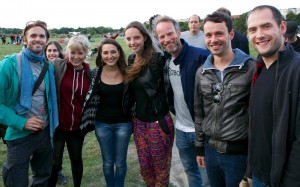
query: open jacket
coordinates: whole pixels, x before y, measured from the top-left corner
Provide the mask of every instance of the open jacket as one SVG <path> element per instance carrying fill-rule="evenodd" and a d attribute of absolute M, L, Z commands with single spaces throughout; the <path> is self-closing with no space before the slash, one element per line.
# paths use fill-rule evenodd
<path fill-rule="evenodd" d="M 183 44 L 183 48 L 179 54 L 174 60 L 174 64 L 179 66 L 183 92 L 184 94 L 184 99 L 186 103 L 192 118 L 194 121 L 194 96 L 195 76 L 196 72 L 200 66 L 204 63 L 210 52 L 201 48 L 190 46 L 188 44 L 184 39 L 180 39 L 181 43 Z M 171 112 L 175 114 L 173 89 L 172 88 L 169 77 L 169 66 L 171 59 L 171 55 L 167 60 L 164 69 L 164 80 L 167 97 L 168 104 Z"/>
<path fill-rule="evenodd" d="M 101 101 L 100 95 L 96 94 L 97 86 L 99 82 L 102 70 L 102 66 L 101 66 L 92 70 L 91 75 L 91 83 L 87 94 L 85 100 L 83 112 L 81 120 L 81 124 L 80 127 L 81 129 L 89 131 L 94 129 L 97 110 L 99 105 Z M 130 109 L 133 104 L 130 93 L 129 92 L 129 88 L 128 83 L 124 83 L 124 88 L 122 101 L 123 101 L 122 105 L 123 111 L 125 116 L 130 115 L 131 112 Z"/>
<path fill-rule="evenodd" d="M 273 116 L 274 118 L 273 123 L 272 146 L 272 161 L 270 177 L 271 176 L 271 187 L 288 186 L 300 186 L 300 118 L 300 54 L 295 52 L 290 44 L 286 44 L 285 50 L 279 52 L 276 67 L 275 84 L 275 88 L 273 104 Z M 254 76 L 253 81 L 253 85 L 254 85 L 263 67 L 263 62 L 260 57 L 257 64 L 257 71 Z M 251 145 L 251 138 L 256 138 L 255 134 L 251 134 L 251 128 L 253 125 L 250 120 L 249 148 L 249 152 L 255 152 L 255 147 L 260 145 Z M 247 170 L 247 177 L 251 177 L 251 163 L 248 163 Z"/>
<path fill-rule="evenodd" d="M 249 115 L 249 103 L 251 84 L 252 79 L 255 69 L 255 64 L 251 57 L 238 49 L 233 49 L 235 56 L 226 69 L 223 71 L 224 75 L 223 82 L 220 81 L 215 72 L 215 68 L 213 65 L 213 55 L 209 56 L 203 66 L 197 71 L 195 85 L 195 127 L 197 136 L 196 137 L 195 144 L 198 156 L 204 156 L 204 143 L 206 142 L 220 153 L 237 154 L 247 154 Z M 213 102 L 213 86 L 218 83 L 222 83 L 221 102 L 218 104 Z"/>
<path fill-rule="evenodd" d="M 28 119 L 24 117 L 17 114 L 14 108 L 19 101 L 19 72 L 20 70 L 18 66 L 17 54 L 13 54 L 13 55 L 5 57 L 0 63 L 0 90 L 0 123 L 8 126 L 5 137 L 5 140 L 15 140 L 20 138 L 25 137 L 32 133 L 31 131 L 23 129 Z M 53 66 L 49 63 L 49 68 L 44 78 L 46 90 L 47 105 L 49 114 L 50 137 L 53 138 L 53 134 L 55 129 L 58 125 L 58 111 L 56 103 L 56 94 L 52 94 L 50 93 L 52 89 L 50 89 L 49 79 L 49 73 L 54 74 L 54 70 Z M 53 95 L 55 98 L 52 98 L 51 95 Z"/>

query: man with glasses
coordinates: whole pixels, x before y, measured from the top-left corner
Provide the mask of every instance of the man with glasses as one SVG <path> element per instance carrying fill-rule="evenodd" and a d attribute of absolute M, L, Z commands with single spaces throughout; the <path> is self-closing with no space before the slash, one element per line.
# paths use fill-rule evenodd
<path fill-rule="evenodd" d="M 245 174 L 247 162 L 247 155 L 249 116 L 248 112 L 251 83 L 252 78 L 255 68 L 255 64 L 250 56 L 246 54 L 239 49 L 231 49 L 231 40 L 234 35 L 232 19 L 226 14 L 219 12 L 215 12 L 204 18 L 204 25 L 205 43 L 211 54 L 204 63 L 198 70 L 196 74 L 194 103 L 195 115 L 196 139 L 195 143 L 197 150 L 197 161 L 200 166 L 205 166 L 211 186 L 228 186 L 226 187 L 238 186 Z"/>
<path fill-rule="evenodd" d="M 30 164 L 32 171 L 32 186 L 44 187 L 48 186 L 47 181 L 51 174 L 53 159 L 53 151 L 51 141 L 54 131 L 58 124 L 58 114 L 56 92 L 53 66 L 47 62 L 44 53 L 44 49 L 48 40 L 50 35 L 45 22 L 38 21 L 28 22 L 23 32 L 23 40 L 24 46 L 21 52 L 10 56 L 6 56 L 0 63 L 0 97 L 0 123 L 8 126 L 5 137 L 7 145 L 7 160 L 3 167 L 3 182 L 6 187 L 22 187 L 29 186 L 28 173 Z"/>
<path fill-rule="evenodd" d="M 191 46 L 186 43 L 184 39 L 180 39 L 180 35 L 179 24 L 174 19 L 167 16 L 161 16 L 155 20 L 154 28 L 154 32 L 159 41 L 161 47 L 167 52 L 171 54 L 171 56 L 167 58 L 166 64 L 164 69 L 165 87 L 171 112 L 176 113 L 176 120 L 175 124 L 176 130 L 176 145 L 178 149 L 181 161 L 185 170 L 190 187 L 194 187 L 209 186 L 209 182 L 207 178 L 205 167 L 199 168 L 196 161 L 196 155 L 194 142 L 195 138 L 195 129 L 193 120 L 194 118 L 194 92 L 195 74 L 198 68 L 202 65 L 209 54 L 209 51 Z"/>
<path fill-rule="evenodd" d="M 269 5 L 262 5 L 256 7 L 248 13 L 246 21 L 249 40 L 254 49 L 260 54 L 256 64 L 257 69 L 253 79 L 253 87 L 251 95 L 251 108 L 249 138 L 248 168 L 247 177 L 252 178 L 253 187 L 265 187 L 269 186 L 274 187 L 280 187 L 300 186 L 300 107 L 300 86 L 299 82 L 300 78 L 300 54 L 294 51 L 292 45 L 288 43 L 284 43 L 284 35 L 287 29 L 287 24 L 278 9 Z"/>

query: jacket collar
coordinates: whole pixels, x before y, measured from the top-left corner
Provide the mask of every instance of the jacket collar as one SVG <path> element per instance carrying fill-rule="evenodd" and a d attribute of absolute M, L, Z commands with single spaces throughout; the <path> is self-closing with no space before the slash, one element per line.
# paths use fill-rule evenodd
<path fill-rule="evenodd" d="M 230 63 L 226 68 L 233 67 L 238 67 L 240 69 L 244 66 L 245 62 L 252 58 L 252 57 L 246 54 L 239 49 L 232 49 L 232 50 L 234 53 L 235 54 L 233 59 Z M 213 56 L 211 53 L 207 58 L 203 66 L 203 72 L 207 70 L 214 70 L 216 69 L 214 65 L 213 64 Z"/>
<path fill-rule="evenodd" d="M 183 65 L 181 64 L 185 62 L 185 61 L 188 49 L 189 46 L 187 42 L 186 43 L 184 39 L 180 39 L 180 41 L 183 46 L 183 47 L 178 56 L 174 59 L 174 64 L 176 65 L 180 65 L 178 64 Z"/>
<path fill-rule="evenodd" d="M 285 43 L 285 49 L 281 51 L 278 52 L 278 57 L 277 61 L 279 66 L 279 70 L 280 70 L 286 66 L 289 62 L 291 62 L 295 55 L 295 52 L 293 48 L 289 43 Z M 264 62 L 261 55 L 259 55 L 257 59 L 257 65 L 256 65 L 258 69 L 262 69 L 263 65 L 264 67 Z"/>

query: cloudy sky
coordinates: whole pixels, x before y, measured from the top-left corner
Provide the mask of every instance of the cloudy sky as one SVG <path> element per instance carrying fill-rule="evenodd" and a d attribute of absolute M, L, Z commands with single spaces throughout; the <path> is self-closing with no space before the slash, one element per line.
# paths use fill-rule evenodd
<path fill-rule="evenodd" d="M 176 19 L 184 19 L 189 17 L 193 14 L 197 14 L 202 18 L 220 7 L 225 7 L 231 11 L 232 15 L 241 14 L 248 11 L 258 5 L 266 4 L 275 6 L 280 9 L 291 8 L 300 8 L 300 5 L 298 0 L 240 0 L 165 0 L 82 0 L 4 0 L 1 2 L 0 21 L 0 27 L 9 28 L 19 28 L 23 29 L 28 21 L 41 20 L 46 21 L 49 28 L 72 27 L 72 28 L 85 27 L 100 27 L 98 26 L 110 27 L 117 29 L 124 27 L 130 22 L 135 20 L 143 23 L 149 19 L 154 14 L 168 15 Z"/>

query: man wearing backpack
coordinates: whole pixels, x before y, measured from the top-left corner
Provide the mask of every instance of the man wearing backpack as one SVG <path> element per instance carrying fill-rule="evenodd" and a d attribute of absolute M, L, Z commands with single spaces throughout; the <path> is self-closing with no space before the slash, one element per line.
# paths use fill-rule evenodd
<path fill-rule="evenodd" d="M 45 22 L 38 21 L 28 22 L 23 32 L 23 41 L 25 46 L 20 53 L 11 55 L 6 57 L 0 61 L 0 89 L 5 91 L 0 92 L 0 123 L 4 125 L 8 126 L 5 136 L 7 147 L 7 160 L 3 168 L 3 182 L 6 187 L 21 187 L 28 186 L 29 181 L 28 177 L 29 163 L 31 167 L 33 176 L 31 186 L 48 186 L 47 181 L 51 174 L 53 158 L 51 141 L 54 131 L 58 124 L 58 117 L 57 102 L 53 66 L 47 62 L 44 53 L 44 49 L 48 40 L 50 35 Z"/>

